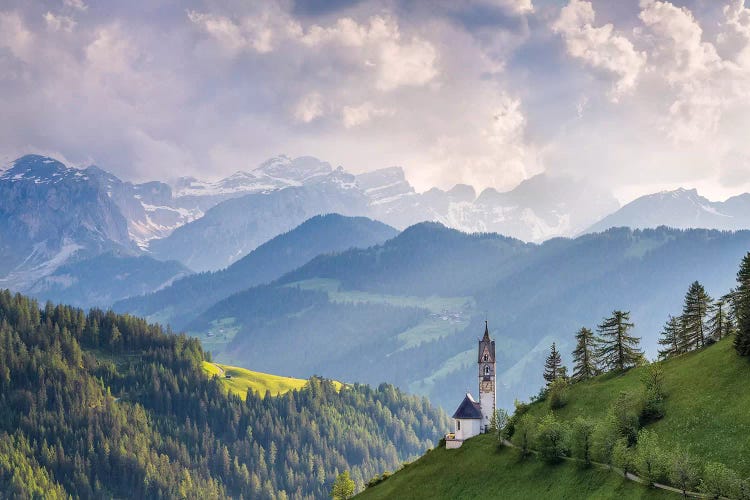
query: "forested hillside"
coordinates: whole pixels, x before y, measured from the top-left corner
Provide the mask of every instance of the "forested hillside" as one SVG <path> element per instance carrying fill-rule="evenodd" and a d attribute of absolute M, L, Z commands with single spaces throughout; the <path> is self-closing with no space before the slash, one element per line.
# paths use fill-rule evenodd
<path fill-rule="evenodd" d="M 177 329 L 182 328 L 212 305 L 233 294 L 254 286 L 272 281 L 319 255 L 356 248 L 365 248 L 381 243 L 398 234 L 396 230 L 382 223 L 362 217 L 346 217 L 336 213 L 312 217 L 289 232 L 278 235 L 228 267 L 219 271 L 199 273 L 177 281 L 170 286 L 156 292 L 141 296 L 132 296 L 113 305 L 114 310 L 146 317 L 150 320 L 168 324 Z"/>
<path fill-rule="evenodd" d="M 652 230 L 615 229 L 574 239 L 554 239 L 537 246 L 494 234 L 466 234 L 432 223 L 415 225 L 382 245 L 317 257 L 274 283 L 241 292 L 215 304 L 186 328 L 203 339 L 219 361 L 294 377 L 316 372 L 326 377 L 370 383 L 388 382 L 422 395 L 452 411 L 456 395 L 475 385 L 475 342 L 488 318 L 492 335 L 498 341 L 499 405 L 510 409 L 515 398 L 534 395 L 543 381 L 538 367 L 553 340 L 565 354 L 574 349 L 574 333 L 583 325 L 593 325 L 613 310 L 627 307 L 636 326 L 632 334 L 643 338 L 642 347 L 651 358 L 657 355 L 659 333 L 668 313 L 680 310 L 685 288 L 699 279 L 709 294 L 719 297 L 732 286 L 737 264 L 750 246 L 750 233 L 660 228 Z M 305 346 L 299 353 L 283 346 Z M 319 354 L 314 357 L 298 354 L 313 350 Z"/>
<path fill-rule="evenodd" d="M 171 497 L 320 498 L 326 496 L 337 473 L 347 469 L 358 484 L 431 446 L 448 425 L 444 414 L 431 408 L 426 400 L 404 395 L 392 386 L 383 385 L 375 389 L 359 385 L 336 387 L 327 380 L 312 378 L 304 388 L 275 397 L 248 392 L 246 400 L 226 393 L 216 378 L 208 378 L 202 369 L 204 354 L 198 340 L 169 333 L 138 318 L 95 310 L 89 311 L 49 304 L 40 309 L 35 301 L 5 291 L 0 294 L 0 490 L 11 496 L 79 497 Z"/>

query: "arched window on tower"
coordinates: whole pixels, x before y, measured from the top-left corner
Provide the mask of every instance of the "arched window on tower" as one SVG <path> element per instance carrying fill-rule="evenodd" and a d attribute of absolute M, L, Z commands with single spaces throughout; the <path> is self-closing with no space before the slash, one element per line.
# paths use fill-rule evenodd
<path fill-rule="evenodd" d="M 490 375 L 490 368 L 489 366 L 485 366 L 485 375 Z"/>
<path fill-rule="evenodd" d="M 488 355 L 485 353 L 483 356 L 483 361 L 487 362 L 488 360 Z"/>

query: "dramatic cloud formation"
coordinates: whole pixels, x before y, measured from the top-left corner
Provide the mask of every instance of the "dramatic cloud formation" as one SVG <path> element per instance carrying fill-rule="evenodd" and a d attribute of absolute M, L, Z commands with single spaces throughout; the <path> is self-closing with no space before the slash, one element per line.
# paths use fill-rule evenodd
<path fill-rule="evenodd" d="M 122 4 L 62 0 L 57 3 L 13 0 L 0 7 L 0 154 L 5 161 L 30 151 L 54 154 L 76 164 L 98 163 L 124 177 L 137 180 L 192 175 L 213 178 L 254 165 L 274 154 L 314 155 L 355 172 L 400 164 L 419 189 L 462 183 L 508 189 L 538 172 L 567 173 L 607 185 L 624 200 L 655 189 L 695 186 L 714 198 L 750 189 L 750 146 L 744 136 L 750 117 L 750 10 L 742 0 L 643 0 L 639 3 L 608 0 L 471 0 L 467 2 L 379 0 L 328 3 L 305 0 L 246 2 L 192 0 L 182 5 L 159 6 L 143 0 Z"/>

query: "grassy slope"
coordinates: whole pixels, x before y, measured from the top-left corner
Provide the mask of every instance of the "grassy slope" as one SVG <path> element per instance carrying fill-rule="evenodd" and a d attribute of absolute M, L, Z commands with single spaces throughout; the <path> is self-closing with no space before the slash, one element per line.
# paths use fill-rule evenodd
<path fill-rule="evenodd" d="M 582 470 L 570 463 L 547 467 L 536 459 L 520 464 L 513 450 L 496 451 L 492 437 L 480 436 L 466 442 L 460 450 L 435 449 L 380 484 L 363 492 L 362 498 L 477 498 L 485 496 L 503 498 L 677 498 L 675 494 L 647 489 L 602 469 Z M 720 461 L 735 469 L 744 477 L 750 475 L 750 442 L 747 438 L 747 430 L 750 426 L 750 392 L 746 389 L 750 376 L 750 362 L 734 354 L 731 338 L 712 346 L 665 362 L 665 387 L 668 392 L 665 418 L 648 426 L 657 433 L 665 450 L 681 445 L 703 461 Z M 580 415 L 601 418 L 621 391 L 634 393 L 641 390 L 642 367 L 620 375 L 609 374 L 573 386 L 570 391 L 568 405 L 555 413 L 560 419 L 569 421 Z M 529 413 L 540 417 L 549 411 L 546 401 L 532 404 Z"/>
<path fill-rule="evenodd" d="M 203 370 L 210 376 L 220 376 L 221 383 L 228 390 L 238 395 L 244 400 L 247 394 L 247 390 L 250 389 L 264 395 L 267 390 L 274 396 L 287 392 L 291 390 L 300 389 L 307 384 L 307 380 L 279 376 L 252 371 L 242 368 L 219 364 L 210 363 L 203 361 Z M 226 378 L 225 375 L 231 375 L 232 378 Z"/>
<path fill-rule="evenodd" d="M 726 339 L 713 346 L 669 360 L 664 363 L 667 396 L 665 417 L 648 427 L 656 431 L 666 450 L 679 445 L 704 461 L 720 461 L 736 470 L 744 477 L 750 475 L 750 440 L 747 436 L 747 431 L 750 426 L 750 393 L 747 389 L 750 378 L 750 361 L 735 355 L 731 339 Z M 599 418 L 606 412 L 611 403 L 621 391 L 636 393 L 642 386 L 640 379 L 643 368 L 632 370 L 622 375 L 607 375 L 573 386 L 570 391 L 568 405 L 555 413 L 562 419 L 569 420 L 581 415 Z M 542 402 L 532 406 L 530 412 L 540 417 L 548 411 L 546 403 Z"/>
<path fill-rule="evenodd" d="M 608 471 L 600 469 L 581 469 L 576 464 L 566 463 L 552 467 L 545 465 L 533 457 L 520 463 L 515 450 L 505 449 L 497 450 L 496 441 L 490 435 L 480 435 L 468 441 L 458 450 L 434 449 L 415 462 L 409 465 L 385 481 L 364 491 L 358 498 L 371 499 L 407 498 L 412 499 L 462 499 L 484 498 L 525 499 L 533 498 L 576 499 L 587 498 L 624 500 L 637 499 L 679 498 L 679 496 L 658 490 L 650 490 Z"/>

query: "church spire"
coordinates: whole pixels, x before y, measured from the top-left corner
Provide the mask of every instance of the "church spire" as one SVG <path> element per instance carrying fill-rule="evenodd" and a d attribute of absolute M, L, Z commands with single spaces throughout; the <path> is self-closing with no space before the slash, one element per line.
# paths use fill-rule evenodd
<path fill-rule="evenodd" d="M 485 330 L 484 335 L 482 340 L 484 341 L 488 341 L 490 340 L 488 328 L 488 322 L 489 321 L 485 320 Z"/>

